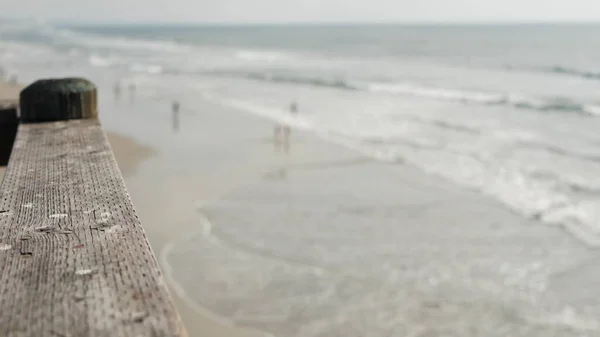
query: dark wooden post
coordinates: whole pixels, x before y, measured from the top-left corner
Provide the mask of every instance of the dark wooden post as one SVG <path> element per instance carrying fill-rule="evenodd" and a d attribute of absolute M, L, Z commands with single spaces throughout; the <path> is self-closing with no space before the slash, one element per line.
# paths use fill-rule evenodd
<path fill-rule="evenodd" d="M 15 103 L 4 103 L 0 102 L 0 166 L 3 166 L 7 165 L 17 131 L 18 124 L 17 107 Z"/>
<path fill-rule="evenodd" d="M 80 119 L 97 118 L 97 89 L 90 81 L 79 78 L 65 78 L 63 79 L 48 79 L 38 80 L 21 91 L 20 98 L 21 106 L 21 121 L 25 123 L 45 122 L 74 119 Z"/>

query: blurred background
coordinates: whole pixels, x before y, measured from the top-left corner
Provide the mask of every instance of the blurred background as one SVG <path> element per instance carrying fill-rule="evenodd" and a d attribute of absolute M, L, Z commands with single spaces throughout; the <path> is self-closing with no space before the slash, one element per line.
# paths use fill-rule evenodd
<path fill-rule="evenodd" d="M 593 1 L 441 1 L 299 1 L 145 2 L 133 0 L 93 2 L 64 0 L 39 3 L 28 1 L 3 3 L 0 24 L 0 67 L 2 99 L 14 97 L 20 86 L 44 77 L 83 76 L 100 87 L 100 115 L 137 208 L 192 336 L 594 336 L 600 333 L 597 252 L 600 241 L 600 40 L 600 7 Z"/>

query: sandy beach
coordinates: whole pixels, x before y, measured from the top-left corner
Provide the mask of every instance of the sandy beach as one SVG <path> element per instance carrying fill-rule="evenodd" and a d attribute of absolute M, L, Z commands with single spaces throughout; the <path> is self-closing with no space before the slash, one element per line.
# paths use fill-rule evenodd
<path fill-rule="evenodd" d="M 595 290 L 580 291 L 600 270 L 594 266 L 595 252 L 578 243 L 559 228 L 523 218 L 497 202 L 428 174 L 403 162 L 382 163 L 307 133 L 293 130 L 289 153 L 272 143 L 273 122 L 199 98 L 183 108 L 181 128 L 177 132 L 170 128 L 169 102 L 145 98 L 132 103 L 116 103 L 106 96 L 101 101 L 101 117 L 134 203 L 163 270 L 190 336 L 425 336 L 456 335 L 464 337 L 497 336 L 591 336 L 600 331 L 594 320 L 595 307 L 586 301 Z"/>
<path fill-rule="evenodd" d="M 294 130 L 289 154 L 273 146 L 273 122 L 199 98 L 183 109 L 181 130 L 174 132 L 169 125 L 169 101 L 140 100 L 132 106 L 119 106 L 104 115 L 105 126 L 155 148 L 158 153 L 140 166 L 126 181 L 191 335 L 236 336 L 260 331 L 277 336 L 363 336 L 368 332 L 374 336 L 435 335 L 446 333 L 467 336 L 545 336 L 559 330 L 562 336 L 577 336 L 599 329 L 579 288 L 600 271 L 588 267 L 596 257 L 593 251 L 573 239 L 561 229 L 527 219 L 475 191 L 464 189 L 401 162 L 383 163 L 306 133 Z"/>
<path fill-rule="evenodd" d="M 14 85 L 7 83 L 3 82 L 0 82 L 0 101 L 15 101 L 15 103 L 18 99 L 19 93 L 22 88 L 22 86 L 18 85 Z"/>

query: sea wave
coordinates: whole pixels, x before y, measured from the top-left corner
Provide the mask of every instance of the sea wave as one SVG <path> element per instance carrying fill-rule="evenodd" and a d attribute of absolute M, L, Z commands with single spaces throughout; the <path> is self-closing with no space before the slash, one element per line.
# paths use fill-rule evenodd
<path fill-rule="evenodd" d="M 109 58 L 95 55 L 91 55 L 88 60 L 89 60 L 90 65 L 94 66 L 95 67 L 107 67 L 113 65 L 114 61 Z"/>
<path fill-rule="evenodd" d="M 130 65 L 129 70 L 133 72 L 141 73 L 154 74 L 159 74 L 163 72 L 163 67 L 159 65 L 153 64 L 149 64 L 135 63 Z"/>
<path fill-rule="evenodd" d="M 249 50 L 239 50 L 235 52 L 236 58 L 247 61 L 272 62 L 290 59 L 292 57 L 288 54 L 283 52 L 276 51 L 258 50 Z"/>
<path fill-rule="evenodd" d="M 242 78 L 272 83 L 283 83 L 332 88 L 344 90 L 363 91 L 382 94 L 403 95 L 438 100 L 459 102 L 467 104 L 494 105 L 501 105 L 530 110 L 553 112 L 570 112 L 590 116 L 600 116 L 600 103 L 590 102 L 582 102 L 566 97 L 537 97 L 514 93 L 492 92 L 463 89 L 445 88 L 421 85 L 412 83 L 395 82 L 372 82 L 361 80 L 355 80 L 332 76 L 312 76 L 299 74 L 280 72 L 248 71 L 237 71 L 222 70 L 201 72 L 206 75 Z"/>
<path fill-rule="evenodd" d="M 20 23 L 0 24 L 0 38 L 12 41 L 30 42 L 44 44 L 56 48 L 72 48 L 83 47 L 95 50 L 145 51 L 173 53 L 189 52 L 192 48 L 191 46 L 173 41 L 136 39 L 123 36 L 105 36 L 98 34 L 88 33 L 65 27 L 59 27 L 43 23 L 33 24 L 35 23 L 21 22 Z"/>
<path fill-rule="evenodd" d="M 558 74 L 568 75 L 573 76 L 589 79 L 600 80 L 600 71 L 592 71 L 582 70 L 564 66 L 557 65 L 541 69 L 544 72 Z"/>
<path fill-rule="evenodd" d="M 594 198 L 600 196 L 600 186 L 591 186 L 588 182 L 580 181 L 574 178 L 565 177 L 552 172 L 535 171 L 529 174 L 533 178 L 539 181 L 543 181 L 550 185 L 554 191 L 572 196 L 574 195 L 579 197 Z"/>
<path fill-rule="evenodd" d="M 588 116 L 600 116 L 600 102 L 588 102 L 566 97 L 542 97 L 512 92 L 502 92 L 463 88 L 441 87 L 401 81 L 380 81 L 369 79 L 354 78 L 347 75 L 338 76 L 312 72 L 303 67 L 298 70 L 290 70 L 291 64 L 305 63 L 310 64 L 314 59 L 278 50 L 243 48 L 235 49 L 227 48 L 210 50 L 218 60 L 225 60 L 225 70 L 208 71 L 211 65 L 203 65 L 205 69 L 197 69 L 198 65 L 186 66 L 182 60 L 187 59 L 201 59 L 206 56 L 207 51 L 199 46 L 165 40 L 140 39 L 122 36 L 107 36 L 69 28 L 52 26 L 42 23 L 33 25 L 13 24 L 0 25 L 0 38 L 12 38 L 38 43 L 42 41 L 52 48 L 56 48 L 67 51 L 82 50 L 89 55 L 88 63 L 95 67 L 126 66 L 130 71 L 154 74 L 167 73 L 196 73 L 247 79 L 272 83 L 283 83 L 368 92 L 379 94 L 400 95 L 467 104 L 504 106 L 535 111 L 576 113 Z M 543 70 L 552 73 L 573 75 L 587 78 L 600 79 L 600 72 L 585 71 L 563 66 L 553 66 Z M 258 65 L 270 65 L 271 69 L 249 70 Z M 151 60 L 141 58 L 140 55 L 152 55 Z M 108 55 L 117 57 L 124 62 L 116 62 L 113 57 L 104 57 Z M 242 68 L 231 69 L 233 65 Z"/>
<path fill-rule="evenodd" d="M 600 163 L 600 154 L 585 153 L 579 152 L 575 152 L 558 146 L 545 144 L 532 141 L 528 139 L 523 141 L 520 139 L 518 143 L 520 147 L 527 148 L 532 148 L 541 150 L 552 154 L 566 157 L 571 158 L 576 158 L 584 161 L 588 161 Z"/>
<path fill-rule="evenodd" d="M 366 90 L 373 92 L 410 95 L 414 96 L 425 97 L 444 100 L 469 102 L 487 104 L 500 104 L 505 102 L 506 98 L 504 94 L 473 91 L 468 91 L 462 90 L 421 86 L 408 83 L 371 83 L 366 86 Z"/>
<path fill-rule="evenodd" d="M 514 93 L 489 92 L 481 91 L 432 87 L 403 83 L 398 84 L 392 83 L 372 83 L 367 86 L 368 90 L 372 92 L 397 94 L 429 98 L 438 100 L 455 101 L 471 104 L 494 105 L 502 105 L 531 110 L 557 112 L 573 112 L 591 116 L 600 115 L 600 105 L 593 103 L 580 102 L 567 97 L 537 97 Z"/>
<path fill-rule="evenodd" d="M 363 88 L 357 83 L 355 83 L 343 78 L 319 76 L 311 76 L 307 75 L 272 72 L 250 71 L 240 71 L 218 70 L 216 71 L 201 71 L 201 75 L 207 75 L 223 77 L 240 78 L 273 83 L 282 83 L 306 85 L 310 86 L 334 88 L 348 90 L 362 90 Z"/>
<path fill-rule="evenodd" d="M 234 100 L 224 97 L 207 97 L 209 100 L 222 105 L 244 110 L 257 115 L 285 123 L 296 128 L 310 131 L 325 139 L 353 149 L 365 155 L 380 160 L 392 162 L 402 161 L 419 167 L 425 171 L 448 179 L 462 186 L 476 190 L 503 203 L 508 207 L 524 216 L 552 225 L 562 226 L 577 238 L 595 247 L 600 247 L 600 229 L 597 225 L 600 215 L 598 211 L 600 204 L 597 199 L 600 194 L 600 185 L 591 183 L 583 178 L 552 170 L 523 165 L 516 161 L 506 161 L 503 156 L 490 153 L 450 146 L 434 141 L 416 139 L 412 136 L 381 137 L 369 136 L 361 129 L 348 129 L 343 122 L 332 125 L 326 125 L 308 117 L 293 117 L 279 109 L 248 101 Z M 494 139 L 501 138 L 503 144 L 508 145 L 512 144 L 527 145 L 546 152 L 575 158 L 597 164 L 599 158 L 595 154 L 575 153 L 568 150 L 544 143 L 536 142 L 534 135 L 519 129 L 498 131 L 488 135 Z M 481 133 L 474 129 L 437 120 L 429 121 L 415 117 L 414 121 L 454 130 L 481 138 Z"/>

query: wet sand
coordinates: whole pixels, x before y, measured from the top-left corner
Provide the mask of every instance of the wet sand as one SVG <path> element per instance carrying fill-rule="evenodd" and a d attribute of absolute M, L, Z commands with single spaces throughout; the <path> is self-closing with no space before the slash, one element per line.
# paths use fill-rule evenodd
<path fill-rule="evenodd" d="M 148 146 L 140 144 L 131 138 L 112 132 L 106 132 L 107 136 L 112 148 L 120 170 L 124 177 L 128 177 L 129 175 L 134 174 L 138 166 L 143 162 L 156 154 L 156 150 Z"/>
<path fill-rule="evenodd" d="M 14 85 L 6 83 L 0 81 L 0 101 L 15 101 L 15 103 L 18 99 L 19 93 L 22 88 L 22 86 L 18 85 Z"/>
<path fill-rule="evenodd" d="M 403 163 L 381 163 L 303 132 L 294 131 L 289 155 L 276 148 L 271 139 L 274 123 L 200 99 L 184 105 L 180 132 L 173 132 L 169 125 L 169 101 L 139 101 L 132 105 L 118 107 L 104 115 L 106 127 L 134 138 L 157 149 L 157 155 L 141 165 L 137 173 L 127 179 L 127 184 L 191 335 L 240 336 L 264 331 L 279 336 L 427 336 L 431 335 L 490 336 L 580 336 L 600 332 L 593 310 L 575 296 L 581 287 L 600 275 L 600 271 L 586 269 L 599 256 L 558 228 L 525 219 L 496 202 Z"/>

